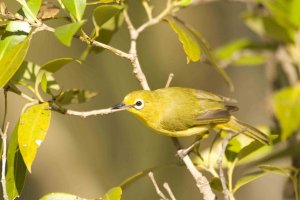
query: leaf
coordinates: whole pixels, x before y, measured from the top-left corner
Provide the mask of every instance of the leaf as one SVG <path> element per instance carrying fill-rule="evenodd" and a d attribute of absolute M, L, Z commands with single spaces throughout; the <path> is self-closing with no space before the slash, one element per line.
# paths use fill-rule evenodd
<path fill-rule="evenodd" d="M 81 61 L 73 59 L 74 58 L 57 58 L 59 59 L 55 59 L 50 61 L 45 64 L 42 65 L 42 69 L 52 73 L 55 73 L 56 72 L 66 65 L 73 61 L 77 62 L 77 63 L 81 64 Z"/>
<path fill-rule="evenodd" d="M 30 14 L 28 11 L 26 8 L 26 7 L 23 6 L 23 10 L 25 14 L 26 17 L 28 18 L 32 14 L 34 15 L 34 19 L 36 19 L 35 17 L 37 16 L 38 12 L 39 11 L 41 6 L 42 0 L 28 0 L 27 3 L 28 8 L 30 9 Z"/>
<path fill-rule="evenodd" d="M 17 45 L 13 48 L 7 53 L 5 55 L 0 61 L 0 87 L 4 87 L 7 83 L 12 77 L 16 72 L 21 65 L 26 56 L 31 38 L 30 35 L 26 40 Z"/>
<path fill-rule="evenodd" d="M 50 2 L 43 2 L 40 9 L 38 14 L 37 17 L 39 19 L 49 19 L 53 18 L 58 14 L 60 10 L 57 6 Z"/>
<path fill-rule="evenodd" d="M 76 22 L 60 26 L 56 28 L 54 33 L 55 35 L 61 43 L 67 46 L 70 46 L 71 44 L 72 39 L 75 34 L 83 24 L 86 21 L 79 21 L 81 22 Z"/>
<path fill-rule="evenodd" d="M 182 26 L 178 24 L 171 20 L 167 20 L 169 24 L 176 34 L 177 34 L 179 39 L 183 46 L 185 52 L 187 56 L 187 61 L 188 63 L 191 61 L 196 62 L 200 60 L 200 56 L 201 52 L 200 51 L 200 47 L 195 38 Z"/>
<path fill-rule="evenodd" d="M 115 187 L 111 189 L 102 197 L 102 200 L 119 200 L 121 199 L 122 191 L 121 187 Z"/>
<path fill-rule="evenodd" d="M 273 39 L 280 41 L 289 42 L 293 42 L 295 33 L 295 31 L 291 29 L 288 29 L 279 24 L 278 22 L 271 17 L 267 16 L 263 16 L 251 14 L 245 14 L 243 17 L 245 24 L 251 29 L 258 34 L 262 36 L 267 36 Z"/>
<path fill-rule="evenodd" d="M 8 148 L 7 153 L 7 163 L 6 182 L 7 192 L 9 199 L 10 200 L 12 200 L 20 196 L 25 182 L 26 171 L 26 167 L 19 149 L 18 142 L 18 129 L 19 121 L 15 128 L 10 139 Z"/>
<path fill-rule="evenodd" d="M 37 77 L 40 71 L 41 71 L 41 67 L 31 62 L 23 62 L 19 69 L 15 74 L 10 81 L 13 84 L 18 84 L 23 85 L 29 88 L 34 88 L 35 86 L 35 84 L 38 78 Z M 45 70 L 43 70 L 45 75 L 46 75 L 47 81 L 47 88 L 50 89 L 54 90 L 58 90 L 61 88 L 60 87 L 53 76 L 52 73 L 48 72 Z M 53 67 L 49 67 L 49 70 L 53 69 L 51 68 Z M 42 79 L 38 80 L 41 81 L 41 80 Z"/>
<path fill-rule="evenodd" d="M 290 87 L 287 87 L 275 93 L 272 98 L 273 103 L 275 111 L 275 115 L 279 122 L 282 131 L 281 135 L 281 139 L 285 140 L 291 136 L 300 126 L 300 84 L 295 85 Z"/>
<path fill-rule="evenodd" d="M 30 173 L 31 171 L 31 167 L 36 155 L 38 149 L 41 144 L 44 140 L 48 129 L 50 124 L 51 115 L 51 111 L 49 109 L 49 105 L 50 104 L 46 103 L 35 105 L 27 109 L 21 116 L 19 125 L 18 130 L 18 138 L 19 148 L 27 168 Z"/>
<path fill-rule="evenodd" d="M 246 175 L 239 179 L 236 183 L 234 187 L 233 192 L 234 193 L 241 187 L 261 177 L 267 174 L 265 171 L 255 171 L 257 172 L 253 172 Z"/>
<path fill-rule="evenodd" d="M 75 89 L 71 89 L 63 92 L 62 93 L 58 98 L 57 96 L 56 102 L 61 105 L 77 104 L 84 103 L 90 100 L 97 95 L 97 93 L 88 91 L 86 90 Z"/>
<path fill-rule="evenodd" d="M 215 190 L 219 192 L 222 192 L 223 190 L 222 184 L 220 178 L 214 177 L 210 180 L 210 183 L 209 183 L 211 187 Z"/>
<path fill-rule="evenodd" d="M 228 143 L 225 153 L 226 158 L 228 162 L 233 162 L 238 155 L 238 153 L 239 153 L 241 149 L 241 145 L 237 138 L 236 139 L 235 137 L 231 139 Z"/>
<path fill-rule="evenodd" d="M 87 200 L 84 198 L 82 198 L 75 195 L 64 193 L 49 193 L 51 194 L 47 194 L 40 198 L 40 200 Z"/>
<path fill-rule="evenodd" d="M 24 41 L 27 37 L 31 29 L 30 25 L 26 22 L 16 21 L 10 21 L 6 27 L 5 31 L 2 35 L 0 42 L 0 59 L 2 59 L 4 55 L 10 51 L 10 50 L 18 44 Z"/>
<path fill-rule="evenodd" d="M 280 175 L 289 177 L 289 178 L 291 177 L 290 172 L 291 171 L 297 172 L 298 170 L 296 168 L 288 166 L 286 167 L 280 167 L 269 165 L 260 165 L 259 167 L 263 170 L 267 172 L 270 172 L 275 173 Z"/>
<path fill-rule="evenodd" d="M 204 54 L 207 58 L 210 63 L 215 69 L 224 79 L 229 86 L 231 91 L 232 91 L 234 90 L 234 86 L 231 80 L 228 75 L 225 71 L 218 63 L 211 49 L 209 44 L 201 34 L 196 30 L 192 27 L 187 24 L 184 23 L 184 22 L 177 18 L 175 18 L 176 20 L 184 26 L 198 39 L 200 47 Z"/>
<path fill-rule="evenodd" d="M 81 21 L 82 18 L 85 10 L 86 4 L 86 0 L 61 0 L 63 4 L 74 18 L 78 21 Z"/>
<path fill-rule="evenodd" d="M 41 87 L 44 92 L 47 93 L 47 85 L 48 83 L 47 78 L 45 73 L 41 73 L 44 74 L 42 76 L 41 83 Z"/>
<path fill-rule="evenodd" d="M 284 27 L 297 29 L 298 28 L 296 27 L 300 25 L 300 18 L 299 11 L 298 9 L 300 5 L 298 0 L 272 0 L 274 1 L 266 0 L 260 0 L 260 4 L 261 3 L 265 6 L 272 16 L 278 23 Z"/>
<path fill-rule="evenodd" d="M 215 54 L 218 59 L 222 60 L 226 59 L 230 59 L 233 55 L 233 54 L 239 50 L 247 48 L 251 43 L 251 41 L 247 38 L 241 38 L 236 40 L 235 40 L 221 47 L 216 50 L 216 54 Z"/>
<path fill-rule="evenodd" d="M 122 12 L 118 13 L 120 14 L 117 14 L 105 23 L 101 28 L 99 32 L 99 36 L 94 39 L 97 41 L 107 44 L 109 43 L 113 36 L 119 29 L 122 25 L 124 21 L 124 17 Z M 99 53 L 103 51 L 105 49 L 101 48 L 100 48 L 88 46 L 85 53 L 88 54 L 90 50 L 95 51 L 93 52 Z M 94 30 L 95 34 L 97 30 Z"/>
<path fill-rule="evenodd" d="M 192 0 L 182 0 L 175 2 L 175 5 L 178 6 L 185 7 L 189 6 L 192 2 Z"/>
<path fill-rule="evenodd" d="M 97 33 L 101 27 L 113 17 L 119 13 L 123 8 L 123 6 L 117 5 L 101 5 L 94 9 L 93 14 L 93 18 L 94 26 L 96 27 Z"/>
<path fill-rule="evenodd" d="M 257 150 L 265 146 L 265 144 L 264 146 L 261 142 L 257 141 L 252 141 L 251 143 L 243 148 L 239 151 L 239 155 L 238 156 L 239 160 L 241 160 L 245 158 L 256 151 Z"/>

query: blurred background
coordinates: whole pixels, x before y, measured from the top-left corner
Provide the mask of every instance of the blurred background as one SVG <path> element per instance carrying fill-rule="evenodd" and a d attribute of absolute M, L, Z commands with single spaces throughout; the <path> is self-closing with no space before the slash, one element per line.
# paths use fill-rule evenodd
<path fill-rule="evenodd" d="M 109 188 L 119 185 L 122 181 L 136 173 L 148 168 L 163 164 L 177 161 L 175 149 L 169 137 L 155 134 L 127 112 L 121 112 L 103 116 L 91 117 L 84 119 L 78 117 L 62 115 L 54 112 L 48 134 L 43 144 L 39 149 L 36 159 L 33 164 L 32 174 L 28 174 L 21 200 L 38 199 L 46 193 L 55 192 L 63 192 L 75 194 L 82 197 L 98 197 L 104 194 Z M 240 110 L 235 116 L 252 125 L 265 125 L 270 123 L 268 112 L 268 91 L 264 67 L 229 67 L 227 71 L 235 85 L 235 91 L 231 93 L 225 82 L 215 70 L 210 65 L 200 62 L 187 64 L 185 55 L 176 35 L 166 23 L 162 22 L 144 32 L 138 40 L 138 54 L 142 67 L 152 89 L 164 87 L 170 72 L 176 74 L 170 86 L 197 88 L 237 99 Z M 84 111 L 109 107 L 121 101 L 126 94 L 141 87 L 132 73 L 132 69 L 129 62 L 118 57 L 107 51 L 97 54 L 91 53 L 83 64 L 73 63 L 69 64 L 55 75 L 62 88 L 80 88 L 98 92 L 98 96 L 86 104 L 69 107 L 75 110 Z M 240 20 L 240 14 L 244 5 L 237 2 L 220 1 L 182 9 L 179 13 L 179 17 L 200 31 L 214 49 L 215 48 L 239 37 L 250 37 L 256 39 Z M 26 59 L 38 64 L 42 64 L 52 59 L 63 57 L 79 58 L 86 46 L 81 42 L 74 39 L 71 48 L 64 47 L 52 34 L 45 32 L 40 32 L 34 38 Z M 189 172 L 183 167 L 170 167 L 155 171 L 155 177 L 159 183 L 168 182 L 178 200 L 183 199 L 202 199 Z M 249 200 L 256 199 L 266 199 L 281 200 L 285 178 L 277 175 L 268 175 L 242 188 L 237 194 L 237 199 Z M 150 200 L 158 198 L 150 179 L 146 176 L 133 184 L 123 192 L 123 200 L 139 199 Z M 11 124 L 10 130 L 12 130 L 20 113 L 25 101 L 17 96 L 10 93 L 9 97 L 8 120 Z M 125 51 L 129 50 L 129 36 L 126 24 L 115 34 L 110 44 Z M 147 19 L 143 9 L 136 0 L 130 0 L 130 14 L 136 27 Z M 14 0 L 4 0 L 10 10 L 18 10 L 19 6 Z M 160 11 L 165 5 L 165 1 L 159 0 L 152 0 L 155 4 L 155 13 Z M 85 18 L 91 19 L 91 8 L 87 8 Z M 185 144 L 190 144 L 194 139 L 180 139 Z M 0 96 L 0 111 L 2 111 L 3 97 Z M 91 29 L 92 24 L 86 24 L 86 29 Z"/>

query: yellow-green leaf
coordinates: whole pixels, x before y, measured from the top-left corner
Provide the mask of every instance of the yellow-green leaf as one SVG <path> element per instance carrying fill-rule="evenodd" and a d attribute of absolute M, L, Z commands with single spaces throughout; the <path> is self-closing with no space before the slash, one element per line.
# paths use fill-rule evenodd
<path fill-rule="evenodd" d="M 18 140 L 20 151 L 22 155 L 24 161 L 29 172 L 31 172 L 31 167 L 36 155 L 37 150 L 44 140 L 48 129 L 50 124 L 51 115 L 51 111 L 49 109 L 49 103 L 42 103 L 44 104 L 35 105 L 27 109 L 21 116 L 19 125 L 18 130 Z"/>
<path fill-rule="evenodd" d="M 82 26 L 85 21 L 79 21 L 81 22 L 76 22 L 60 26 L 56 28 L 55 29 L 55 35 L 61 43 L 67 46 L 70 46 L 71 44 L 72 39 L 74 35 L 79 29 Z"/>
<path fill-rule="evenodd" d="M 256 171 L 258 172 L 253 172 L 246 175 L 239 179 L 235 185 L 233 191 L 234 193 L 241 187 L 247 184 L 248 183 L 249 183 L 267 174 L 265 171 Z"/>
<path fill-rule="evenodd" d="M 101 5 L 94 9 L 93 14 L 93 21 L 96 28 L 98 29 L 104 24 L 117 14 L 123 9 L 123 6 L 117 5 Z"/>
<path fill-rule="evenodd" d="M 85 10 L 86 4 L 86 0 L 61 0 L 63 4 L 74 18 L 78 21 L 81 21 L 83 15 Z"/>
<path fill-rule="evenodd" d="M 77 63 L 81 64 L 81 61 L 73 59 L 74 58 L 57 58 L 59 59 L 55 59 L 50 61 L 45 64 L 43 64 L 41 68 L 44 70 L 46 70 L 48 72 L 54 73 L 56 72 L 64 66 L 73 61 L 77 62 Z"/>
<path fill-rule="evenodd" d="M 121 187 L 115 187 L 111 189 L 102 197 L 102 200 L 119 200 L 121 199 L 122 191 Z"/>
<path fill-rule="evenodd" d="M 73 89 L 69 90 L 62 92 L 62 94 L 56 98 L 56 102 L 61 105 L 77 104 L 84 103 L 90 100 L 97 95 L 97 93 L 86 90 L 78 89 Z"/>
<path fill-rule="evenodd" d="M 200 47 L 196 39 L 190 34 L 188 30 L 187 30 L 181 25 L 171 20 L 167 20 L 169 24 L 174 31 L 178 36 L 179 39 L 183 46 L 185 52 L 187 56 L 187 60 L 188 64 L 190 61 L 196 62 L 200 60 L 201 53 L 200 51 Z"/>
<path fill-rule="evenodd" d="M 46 195 L 40 198 L 40 200 L 87 200 L 84 198 L 82 198 L 75 195 L 64 193 L 49 193 L 51 194 L 46 194 Z"/>
<path fill-rule="evenodd" d="M 21 65 L 26 56 L 31 38 L 32 37 L 28 37 L 28 38 L 14 47 L 7 53 L 4 55 L 0 61 L 0 87 L 4 87 L 7 83 L 12 77 L 16 72 Z"/>
<path fill-rule="evenodd" d="M 294 86 L 285 88 L 277 92 L 273 97 L 273 103 L 275 110 L 275 114 L 279 122 L 281 129 L 281 138 L 284 140 L 291 136 L 295 130 L 296 131 L 300 126 L 300 83 Z"/>
<path fill-rule="evenodd" d="M 6 183 L 7 191 L 9 200 L 12 200 L 20 196 L 24 185 L 26 173 L 26 167 L 21 155 L 20 152 L 18 144 L 18 127 L 19 123 L 18 123 L 15 128 L 10 139 L 7 154 L 7 164 Z"/>

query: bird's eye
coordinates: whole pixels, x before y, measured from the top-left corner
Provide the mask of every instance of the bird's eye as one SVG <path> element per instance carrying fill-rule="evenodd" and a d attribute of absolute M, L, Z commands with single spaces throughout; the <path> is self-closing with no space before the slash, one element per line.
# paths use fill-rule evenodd
<path fill-rule="evenodd" d="M 134 107 L 139 110 L 143 108 L 144 106 L 144 101 L 141 99 L 137 99 L 135 102 Z"/>

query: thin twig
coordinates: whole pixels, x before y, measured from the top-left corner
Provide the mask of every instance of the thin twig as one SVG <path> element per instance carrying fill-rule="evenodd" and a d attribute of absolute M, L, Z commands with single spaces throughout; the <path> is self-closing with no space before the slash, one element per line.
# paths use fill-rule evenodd
<path fill-rule="evenodd" d="M 150 178 L 155 188 L 157 195 L 164 200 L 168 200 L 168 199 L 159 188 L 159 187 L 154 177 L 153 172 L 149 172 L 148 175 Z"/>
<path fill-rule="evenodd" d="M 9 200 L 7 192 L 6 183 L 6 179 L 5 175 L 6 169 L 6 159 L 7 143 L 7 133 L 9 125 L 9 122 L 7 122 L 4 132 L 3 129 L 0 130 L 1 136 L 3 143 L 2 161 L 2 166 L 1 177 L 1 181 L 3 192 L 3 196 L 4 200 Z"/>
<path fill-rule="evenodd" d="M 220 154 L 218 158 L 217 162 L 219 169 L 219 177 L 221 181 L 222 187 L 223 189 L 224 199 L 229 200 L 233 200 L 235 199 L 233 195 L 227 188 L 226 179 L 222 165 L 223 158 L 225 154 L 226 148 L 228 144 L 232 137 L 233 137 L 238 133 L 232 133 L 230 132 L 224 139 L 222 145 L 221 153 Z"/>
<path fill-rule="evenodd" d="M 168 15 L 172 12 L 173 8 L 172 0 L 167 0 L 166 7 L 161 13 L 154 18 L 149 19 L 146 23 L 142 24 L 139 28 L 136 29 L 136 31 L 138 34 L 142 32 L 147 28 L 151 26 L 155 25 L 161 21 Z"/>
<path fill-rule="evenodd" d="M 68 109 L 60 108 L 54 105 L 51 105 L 50 108 L 51 109 L 62 114 L 72 115 L 81 117 L 85 118 L 91 116 L 104 115 L 124 110 L 126 109 L 114 109 L 112 108 L 100 109 L 88 111 L 76 111 Z"/>
<path fill-rule="evenodd" d="M 197 169 L 191 159 L 186 153 L 186 150 L 181 148 L 181 146 L 177 138 L 172 138 L 174 144 L 177 149 L 177 153 L 178 155 L 185 164 L 187 168 L 193 177 L 196 182 L 196 186 L 197 186 L 201 194 L 203 194 L 203 196 L 204 200 L 215 200 L 216 198 L 215 194 L 213 193 L 211 188 L 209 182 L 205 176 L 203 176 L 201 172 L 197 170 Z"/>
<path fill-rule="evenodd" d="M 176 199 L 168 183 L 166 181 L 163 185 L 163 186 L 168 193 L 170 198 L 172 199 L 170 200 L 176 200 Z"/>
<path fill-rule="evenodd" d="M 170 73 L 166 84 L 165 87 L 166 88 L 168 88 L 169 87 L 171 82 L 172 82 L 174 75 L 173 73 Z"/>

